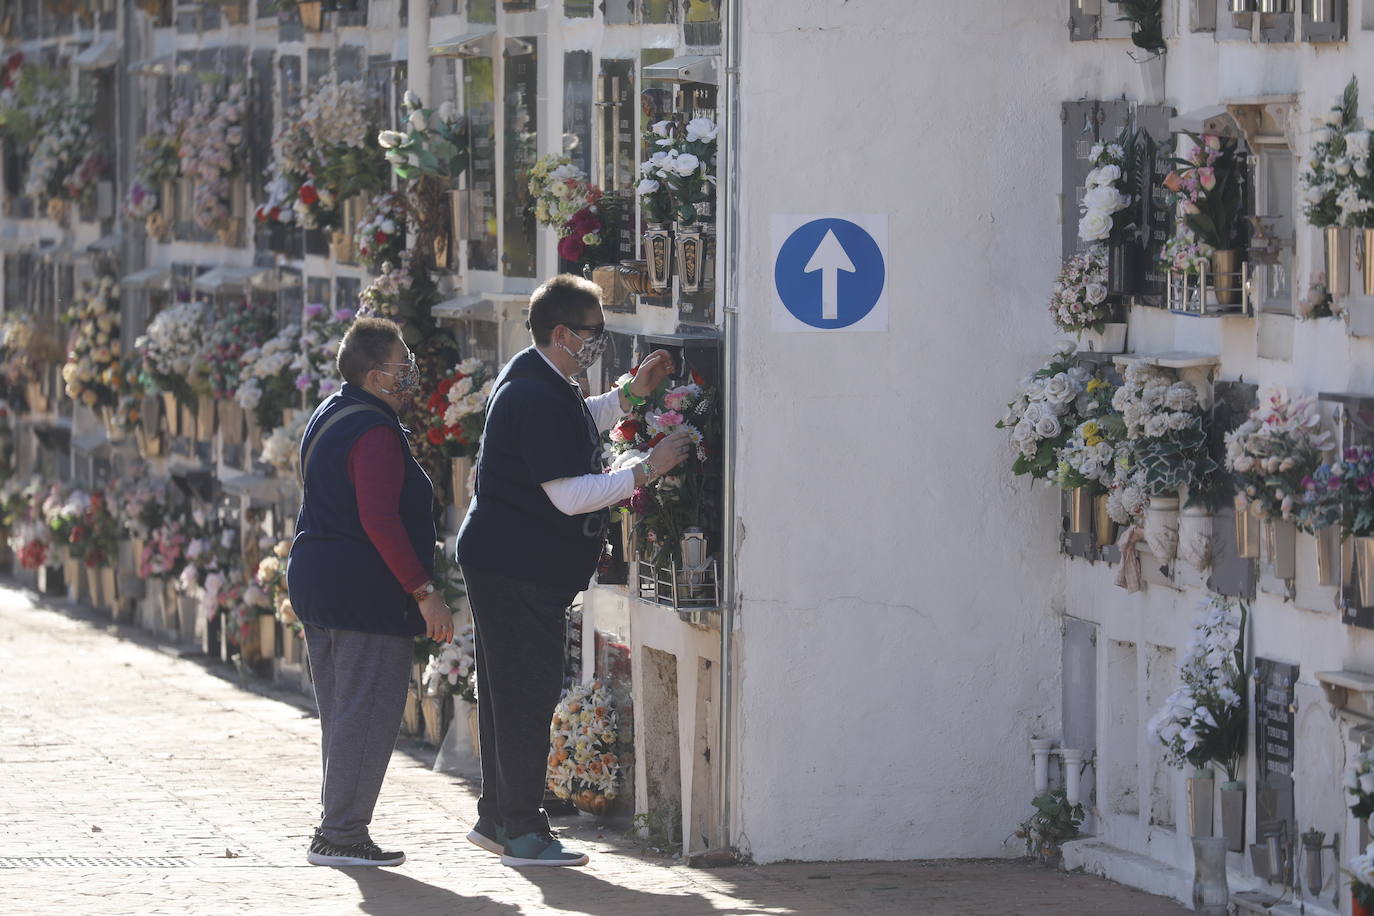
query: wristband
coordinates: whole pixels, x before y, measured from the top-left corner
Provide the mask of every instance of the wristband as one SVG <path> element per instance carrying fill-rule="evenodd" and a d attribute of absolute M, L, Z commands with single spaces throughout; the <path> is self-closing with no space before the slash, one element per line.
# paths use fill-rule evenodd
<path fill-rule="evenodd" d="M 634 407 L 642 406 L 646 403 L 647 399 L 633 394 L 631 390 L 632 380 L 626 380 L 620 387 L 620 391 L 625 397 L 629 404 Z"/>
<path fill-rule="evenodd" d="M 415 589 L 411 594 L 412 598 L 418 603 L 422 603 L 424 600 L 437 591 L 437 590 L 432 580 Z"/>
<path fill-rule="evenodd" d="M 656 476 L 655 470 L 653 466 L 650 458 L 646 456 L 641 463 L 645 470 L 646 476 L 646 484 L 653 481 Z"/>

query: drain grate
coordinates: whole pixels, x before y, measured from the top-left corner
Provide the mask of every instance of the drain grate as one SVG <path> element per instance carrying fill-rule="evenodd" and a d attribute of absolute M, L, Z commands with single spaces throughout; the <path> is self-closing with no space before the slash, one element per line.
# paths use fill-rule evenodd
<path fill-rule="evenodd" d="M 149 868 L 184 867 L 189 864 L 188 859 L 180 857 L 129 856 L 0 856 L 0 869 L 11 868 Z"/>

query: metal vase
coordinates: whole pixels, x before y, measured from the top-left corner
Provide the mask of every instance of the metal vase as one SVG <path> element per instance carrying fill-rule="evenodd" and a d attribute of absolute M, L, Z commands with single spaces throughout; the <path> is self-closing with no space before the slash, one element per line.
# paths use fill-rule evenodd
<path fill-rule="evenodd" d="M 1248 13 L 1254 11 L 1254 4 L 1255 0 L 1229 0 L 1229 11 L 1233 13 Z"/>
<path fill-rule="evenodd" d="M 1192 841 L 1194 856 L 1193 904 L 1194 912 L 1200 916 L 1229 916 L 1229 892 L 1226 863 L 1227 841 L 1226 837 L 1194 837 Z"/>
<path fill-rule="evenodd" d="M 275 617 L 270 614 L 258 615 L 259 645 L 261 658 L 268 660 L 275 659 L 277 652 L 276 642 L 277 624 Z"/>
<path fill-rule="evenodd" d="M 1070 533 L 1076 535 L 1086 534 L 1090 532 L 1093 521 L 1093 498 L 1087 487 L 1077 487 L 1068 490 L 1068 524 Z"/>
<path fill-rule="evenodd" d="M 1374 537 L 1356 537 L 1352 539 L 1356 565 L 1358 570 L 1359 590 L 1359 599 L 1361 607 L 1374 607 Z"/>
<path fill-rule="evenodd" d="M 1116 543 L 1117 525 L 1112 519 L 1108 508 L 1109 502 L 1107 494 L 1098 494 L 1093 500 L 1095 542 L 1097 547 L 1105 547 Z"/>
<path fill-rule="evenodd" d="M 1281 519 L 1264 518 L 1261 524 L 1262 564 L 1274 576 L 1281 579 L 1291 579 L 1295 577 L 1296 565 L 1296 526 L 1293 522 Z"/>
<path fill-rule="evenodd" d="M 1349 283 L 1351 268 L 1351 237 L 1350 230 L 1340 227 L 1331 226 L 1324 229 L 1325 256 L 1328 292 L 1333 296 L 1340 297 L 1349 295 Z"/>
<path fill-rule="evenodd" d="M 416 684 L 411 684 L 408 688 L 403 714 L 402 729 L 408 735 L 418 735 L 421 730 L 421 713 L 419 692 Z"/>
<path fill-rule="evenodd" d="M 1237 249 L 1222 249 L 1214 252 L 1211 257 L 1212 282 L 1216 300 L 1219 305 L 1236 305 L 1241 303 L 1241 252 Z"/>
<path fill-rule="evenodd" d="M 1220 791 L 1222 830 L 1222 836 L 1227 840 L 1226 847 L 1230 852 L 1243 852 L 1245 836 L 1245 785 L 1240 782 L 1226 782 L 1221 787 Z"/>
<path fill-rule="evenodd" d="M 702 234 L 699 226 L 676 223 L 675 228 L 675 244 L 680 287 L 683 293 L 695 293 L 701 291 L 702 281 Z"/>
<path fill-rule="evenodd" d="M 1254 506 L 1238 494 L 1235 501 L 1235 513 L 1234 517 L 1236 549 L 1236 555 L 1241 558 L 1257 558 L 1260 552 L 1259 545 L 1259 517 Z"/>
<path fill-rule="evenodd" d="M 442 695 L 426 695 L 421 700 L 421 706 L 424 728 L 424 741 L 433 746 L 437 746 L 442 743 L 445 723 L 445 709 L 449 704 L 445 702 L 447 698 Z"/>
<path fill-rule="evenodd" d="M 1334 0 L 1311 0 L 1311 17 L 1314 22 L 1324 23 L 1334 21 Z"/>
<path fill-rule="evenodd" d="M 1317 585 L 1327 587 L 1341 585 L 1341 541 L 1340 530 L 1336 525 L 1315 530 L 1314 535 Z"/>
<path fill-rule="evenodd" d="M 1365 296 L 1374 297 L 1374 228 L 1364 228 L 1361 233 L 1363 272 L 1363 291 Z"/>
<path fill-rule="evenodd" d="M 671 236 L 665 224 L 659 223 L 649 223 L 643 236 L 645 258 L 647 262 L 650 288 L 656 292 L 667 291 L 671 278 L 672 262 Z"/>
<path fill-rule="evenodd" d="M 704 291 L 713 289 L 716 270 L 717 252 L 717 234 L 713 225 L 702 226 L 701 287 Z"/>
<path fill-rule="evenodd" d="M 302 25 L 307 31 L 318 32 L 322 30 L 323 24 L 323 7 L 322 0 L 308 0 L 299 3 L 297 7 Z"/>
<path fill-rule="evenodd" d="M 1292 13 L 1292 0 L 1259 0 L 1259 12 L 1265 14 Z"/>
<path fill-rule="evenodd" d="M 1194 776 L 1187 778 L 1188 815 L 1190 835 L 1196 837 L 1213 837 L 1214 801 L 1215 780 L 1211 769 L 1199 769 Z"/>
<path fill-rule="evenodd" d="M 451 489 L 454 506 L 461 512 L 465 512 L 471 498 L 468 489 L 468 483 L 473 464 L 473 459 L 468 457 L 458 457 L 451 460 Z"/>

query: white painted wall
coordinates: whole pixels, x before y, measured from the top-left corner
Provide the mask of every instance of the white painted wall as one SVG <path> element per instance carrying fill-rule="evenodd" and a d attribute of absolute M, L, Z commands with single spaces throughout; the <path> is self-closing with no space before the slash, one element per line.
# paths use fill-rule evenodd
<path fill-rule="evenodd" d="M 1134 597 L 1112 586 L 1113 569 L 1056 557 L 1056 499 L 1009 477 L 1009 450 L 992 426 L 1020 375 L 1037 365 L 1056 335 L 1043 306 L 1059 262 L 1060 102 L 1080 98 L 1139 98 L 1141 81 L 1125 40 L 1069 43 L 1064 0 L 991 3 L 797 1 L 744 4 L 741 126 L 745 240 L 741 313 L 739 513 L 742 526 L 739 713 L 734 840 L 758 860 L 995 855 L 1032 795 L 1025 740 L 1058 733 L 1059 614 L 1099 621 L 1105 638 L 1138 641 L 1137 718 L 1143 730 L 1158 683 L 1147 688 L 1145 653 L 1183 647 L 1201 590 L 1157 587 Z M 785 335 L 772 332 L 769 218 L 787 213 L 889 213 L 891 330 L 884 335 Z M 1183 112 L 1240 96 L 1300 92 L 1304 131 L 1374 51 L 1374 34 L 1360 31 L 1361 2 L 1353 2 L 1351 41 L 1339 46 L 1253 46 L 1186 32 L 1188 4 L 1167 0 L 1168 102 Z M 1220 378 L 1284 382 L 1305 390 L 1374 390 L 1374 340 L 1347 338 L 1340 321 L 1291 322 L 1292 360 L 1259 359 L 1256 320 L 1197 320 L 1134 308 L 1131 349 L 1220 352 Z M 1299 697 L 1316 703 L 1314 671 L 1335 668 L 1374 670 L 1374 634 L 1342 626 L 1324 594 L 1301 584 L 1308 611 L 1262 591 L 1254 612 L 1255 652 L 1302 665 Z M 1338 796 L 1343 755 L 1337 722 L 1303 715 L 1309 760 L 1299 760 L 1299 825 L 1354 835 Z M 1174 866 L 1190 865 L 1186 839 L 1175 830 L 1151 827 L 1145 814 L 1103 820 L 1110 841 Z M 1321 252 L 1320 237 L 1302 225 L 1296 281 L 1302 292 Z M 1154 749 L 1142 738 L 1132 753 L 1148 792 Z M 1163 774 L 1164 793 L 1175 775 L 1173 813 L 1183 820 L 1181 774 Z M 1365 114 L 1374 114 L 1374 86 L 1366 67 Z M 1104 723 L 1107 679 L 1099 674 L 1099 717 Z"/>

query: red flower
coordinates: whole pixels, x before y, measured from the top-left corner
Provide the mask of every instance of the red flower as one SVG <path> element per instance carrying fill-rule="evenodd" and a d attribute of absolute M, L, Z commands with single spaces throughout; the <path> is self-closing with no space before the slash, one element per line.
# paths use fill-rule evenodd
<path fill-rule="evenodd" d="M 388 237 L 384 231 L 378 230 L 374 234 L 374 242 L 379 245 L 383 245 L 387 243 Z"/>
<path fill-rule="evenodd" d="M 602 228 L 602 224 L 591 207 L 584 207 L 571 217 L 567 225 L 573 233 L 579 236 L 598 231 Z"/>
<path fill-rule="evenodd" d="M 70 532 L 70 541 L 73 543 L 78 543 L 84 540 L 86 533 L 84 527 L 80 525 L 75 525 Z"/>
<path fill-rule="evenodd" d="M 441 413 L 444 409 L 444 403 L 446 399 L 441 392 L 435 392 L 428 400 L 427 405 L 429 410 L 434 413 Z"/>
<path fill-rule="evenodd" d="M 566 261 L 579 261 L 585 252 L 586 246 L 578 235 L 570 235 L 560 240 L 557 247 L 559 256 Z"/>
<path fill-rule="evenodd" d="M 703 377 L 696 371 L 692 369 L 691 374 L 692 380 L 696 385 L 704 387 L 706 383 Z"/>
<path fill-rule="evenodd" d="M 660 443 L 665 437 L 665 433 L 658 433 L 648 441 L 647 445 L 650 449 Z"/>
<path fill-rule="evenodd" d="M 446 398 L 456 379 L 445 378 L 440 380 L 437 386 L 437 393 Z M 457 374 L 460 379 L 462 374 Z"/>
<path fill-rule="evenodd" d="M 440 427 L 431 427 L 427 433 L 427 439 L 431 445 L 438 446 L 442 444 L 444 440 L 444 430 Z"/>
<path fill-rule="evenodd" d="M 626 419 L 616 426 L 616 431 L 624 441 L 631 441 L 640 433 L 640 427 L 638 422 L 633 419 Z"/>
<path fill-rule="evenodd" d="M 299 199 L 308 206 L 313 206 L 320 200 L 318 192 L 314 186 L 310 184 L 301 185 L 299 192 Z"/>

